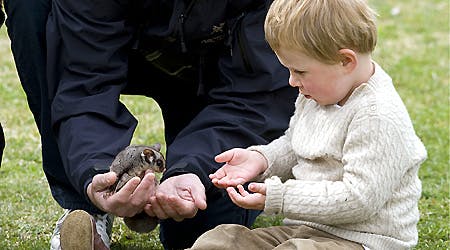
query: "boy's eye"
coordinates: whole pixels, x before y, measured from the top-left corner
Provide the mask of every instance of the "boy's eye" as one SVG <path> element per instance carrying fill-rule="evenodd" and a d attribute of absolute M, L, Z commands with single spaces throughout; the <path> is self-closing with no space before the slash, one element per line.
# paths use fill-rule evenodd
<path fill-rule="evenodd" d="M 295 70 L 293 70 L 293 73 L 298 75 L 302 75 L 306 73 L 305 71 Z"/>

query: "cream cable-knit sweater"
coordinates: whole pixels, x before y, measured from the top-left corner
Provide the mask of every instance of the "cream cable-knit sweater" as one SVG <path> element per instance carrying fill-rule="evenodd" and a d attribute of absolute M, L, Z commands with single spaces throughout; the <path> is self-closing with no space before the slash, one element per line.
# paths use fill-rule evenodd
<path fill-rule="evenodd" d="M 391 79 L 376 62 L 375 72 L 371 79 L 357 88 L 342 107 L 336 105 L 322 106 L 300 95 L 295 104 L 296 110 L 284 135 L 267 145 L 255 146 L 248 148 L 264 154 L 270 166 L 257 180 L 265 180 L 267 187 L 267 194 L 264 212 L 271 214 L 282 214 L 287 218 L 283 221 L 289 225 L 304 224 L 349 240 L 361 243 L 373 250 L 380 249 L 407 249 L 417 244 L 418 236 L 416 225 L 419 219 L 418 203 L 421 193 L 421 183 L 418 177 L 419 166 L 426 158 L 426 150 L 420 139 L 416 135 L 406 108 L 393 86 Z"/>

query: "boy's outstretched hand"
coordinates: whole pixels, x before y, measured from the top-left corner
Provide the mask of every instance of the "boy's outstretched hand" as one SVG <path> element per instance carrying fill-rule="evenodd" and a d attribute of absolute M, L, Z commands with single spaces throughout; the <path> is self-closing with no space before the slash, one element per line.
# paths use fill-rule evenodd
<path fill-rule="evenodd" d="M 219 154 L 215 158 L 216 162 L 221 163 L 226 163 L 214 173 L 209 175 L 210 178 L 215 186 L 219 188 L 236 187 L 237 185 L 246 183 L 265 171 L 267 168 L 267 162 L 264 156 L 258 152 L 240 148 L 235 148 Z"/>
<path fill-rule="evenodd" d="M 247 192 L 241 184 L 237 186 L 238 191 L 233 187 L 229 187 L 226 189 L 232 201 L 237 205 L 243 208 L 248 209 L 260 210 L 264 210 L 265 205 L 266 193 L 266 187 L 264 183 L 250 183 L 248 187 L 252 193 Z"/>

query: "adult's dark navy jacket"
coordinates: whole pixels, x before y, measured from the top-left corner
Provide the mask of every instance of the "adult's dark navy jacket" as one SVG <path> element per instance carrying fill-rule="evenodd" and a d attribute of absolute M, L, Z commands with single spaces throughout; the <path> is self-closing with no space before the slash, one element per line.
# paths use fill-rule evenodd
<path fill-rule="evenodd" d="M 5 145 L 5 139 L 3 129 L 0 122 L 0 168 L 1 166 L 2 158 Z M 0 1 L 0 28 L 3 24 L 5 19 L 5 15 L 3 11 L 3 3 L 4 2 Z"/>
<path fill-rule="evenodd" d="M 210 196 L 215 190 L 207 176 L 220 166 L 212 160 L 216 154 L 233 147 L 244 147 L 255 144 L 263 144 L 280 136 L 287 127 L 297 92 L 288 86 L 288 72 L 280 64 L 264 39 L 263 25 L 268 3 L 264 1 L 233 0 L 165 1 L 143 0 L 139 1 L 117 0 L 54 0 L 47 26 L 48 72 L 49 89 L 52 100 L 52 122 L 60 149 L 66 174 L 72 185 L 88 201 L 85 191 L 94 174 L 107 171 L 114 156 L 130 142 L 138 121 L 119 100 L 120 94 L 139 94 L 154 98 L 161 107 L 165 124 L 166 154 L 168 167 L 162 179 L 184 173 L 194 173 L 199 176 Z"/>

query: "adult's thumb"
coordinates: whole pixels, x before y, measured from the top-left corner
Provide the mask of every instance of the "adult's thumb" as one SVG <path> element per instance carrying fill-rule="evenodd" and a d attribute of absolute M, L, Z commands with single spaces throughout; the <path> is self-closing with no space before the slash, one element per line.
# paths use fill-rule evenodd
<path fill-rule="evenodd" d="M 206 197 L 204 194 L 202 198 L 201 196 L 194 197 L 195 206 L 201 210 L 205 210 L 207 208 Z"/>
<path fill-rule="evenodd" d="M 113 172 L 107 172 L 109 173 L 95 175 L 93 178 L 92 183 L 92 189 L 97 192 L 100 191 L 104 190 L 114 184 L 117 178 L 116 174 Z"/>
<path fill-rule="evenodd" d="M 201 187 L 197 186 L 192 187 L 191 190 L 191 195 L 194 200 L 194 203 L 197 208 L 201 210 L 205 210 L 207 207 L 205 190 L 202 184 Z"/>

